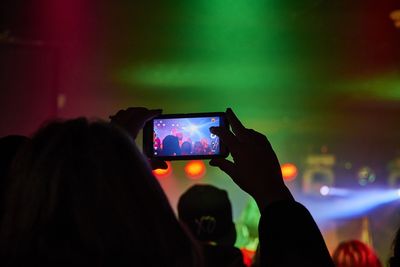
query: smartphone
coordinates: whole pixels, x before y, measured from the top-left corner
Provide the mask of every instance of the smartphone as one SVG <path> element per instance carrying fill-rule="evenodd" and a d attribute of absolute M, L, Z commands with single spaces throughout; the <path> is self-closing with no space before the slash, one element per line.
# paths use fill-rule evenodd
<path fill-rule="evenodd" d="M 227 157 L 229 153 L 227 147 L 221 143 L 219 137 L 211 133 L 209 128 L 217 126 L 229 128 L 224 112 L 214 112 L 210 113 L 173 114 L 161 115 L 146 123 L 143 133 L 143 152 L 150 158 L 157 158 L 163 160 L 177 160 L 200 159 L 223 158 Z"/>

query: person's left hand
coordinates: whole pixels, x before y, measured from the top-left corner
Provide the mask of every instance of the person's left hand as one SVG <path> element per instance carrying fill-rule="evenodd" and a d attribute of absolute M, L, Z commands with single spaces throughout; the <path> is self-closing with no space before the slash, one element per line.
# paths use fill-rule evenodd
<path fill-rule="evenodd" d="M 124 109 L 120 110 L 114 115 L 109 116 L 111 122 L 123 128 L 130 134 L 133 139 L 137 139 L 136 138 L 139 132 L 144 126 L 146 122 L 159 115 L 162 113 L 162 110 L 160 109 L 149 110 L 149 109 L 142 107 L 131 107 L 124 110 Z"/>
<path fill-rule="evenodd" d="M 111 123 L 117 125 L 127 131 L 132 138 L 135 140 L 139 132 L 144 126 L 146 122 L 159 115 L 163 112 L 159 109 L 150 110 L 143 107 L 132 107 L 124 110 L 120 110 L 114 115 L 109 116 Z M 163 161 L 154 159 L 150 159 L 150 164 L 153 170 L 156 169 L 167 169 L 167 164 Z"/>

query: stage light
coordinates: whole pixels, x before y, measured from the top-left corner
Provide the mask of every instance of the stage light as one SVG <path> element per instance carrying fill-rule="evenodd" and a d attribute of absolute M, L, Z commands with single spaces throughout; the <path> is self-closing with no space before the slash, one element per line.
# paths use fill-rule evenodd
<path fill-rule="evenodd" d="M 320 189 L 324 186 L 333 187 L 334 185 L 334 174 L 333 169 L 336 160 L 334 155 L 330 154 L 316 154 L 307 156 L 305 170 L 303 174 L 302 187 L 304 193 L 314 195 L 321 195 Z"/>
<path fill-rule="evenodd" d="M 297 167 L 294 164 L 290 163 L 286 163 L 282 165 L 281 166 L 281 170 L 283 178 L 286 181 L 291 181 L 295 179 L 297 177 L 298 171 Z"/>
<path fill-rule="evenodd" d="M 390 13 L 390 18 L 394 21 L 395 27 L 400 28 L 400 10 L 395 10 Z"/>
<path fill-rule="evenodd" d="M 170 162 L 166 161 L 168 162 L 166 162 L 168 167 L 166 168 L 168 169 L 157 169 L 153 170 L 153 174 L 158 178 L 164 178 L 169 176 L 172 172 L 172 167 L 170 163 Z"/>
<path fill-rule="evenodd" d="M 353 190 L 342 188 L 332 187 L 325 185 L 321 187 L 319 191 L 322 196 L 328 196 L 343 197 L 347 197 L 351 195 L 352 191 Z"/>
<path fill-rule="evenodd" d="M 372 183 L 376 180 L 376 176 L 373 170 L 370 168 L 366 166 L 360 168 L 357 174 L 358 182 L 361 186 L 365 186 Z"/>
<path fill-rule="evenodd" d="M 346 162 L 344 165 L 345 169 L 348 170 L 352 169 L 353 166 L 351 162 Z"/>
<path fill-rule="evenodd" d="M 308 198 L 308 196 L 299 197 L 299 201 L 305 204 L 310 210 L 310 211 L 319 223 L 327 223 L 333 220 L 359 217 L 382 205 L 400 200 L 400 189 L 362 189 L 355 190 L 340 188 L 329 187 L 329 191 L 321 187 L 321 194 L 326 192 L 330 196 L 337 196 L 341 194 L 342 197 L 327 201 L 316 201 L 312 198 Z"/>
<path fill-rule="evenodd" d="M 200 160 L 192 160 L 187 163 L 184 169 L 186 174 L 188 178 L 196 180 L 197 179 L 199 179 L 203 177 L 206 171 L 206 168 L 204 162 Z"/>
<path fill-rule="evenodd" d="M 400 186 L 400 157 L 399 157 L 389 162 L 388 166 L 389 172 L 388 182 L 390 187 L 393 188 L 399 188 Z"/>
<path fill-rule="evenodd" d="M 320 194 L 323 196 L 327 196 L 329 194 L 330 190 L 331 189 L 327 186 L 322 186 L 320 189 Z"/>

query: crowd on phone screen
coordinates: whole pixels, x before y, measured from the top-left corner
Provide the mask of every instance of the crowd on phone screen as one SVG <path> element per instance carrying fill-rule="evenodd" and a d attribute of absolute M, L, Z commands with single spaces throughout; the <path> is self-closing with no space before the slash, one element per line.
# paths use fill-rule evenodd
<path fill-rule="evenodd" d="M 195 185 L 182 194 L 178 203 L 178 218 L 174 213 L 159 183 L 152 174 L 148 160 L 140 153 L 133 140 L 140 129 L 131 129 L 123 122 L 135 120 L 139 126 L 158 113 L 142 108 L 136 108 L 116 114 L 113 123 L 98 121 L 89 121 L 84 118 L 52 122 L 38 130 L 32 137 L 12 136 L 0 138 L 0 266 L 197 266 L 246 266 L 241 251 L 233 246 L 237 237 L 233 221 L 231 203 L 226 191 L 210 185 Z M 290 195 L 286 198 L 267 196 L 268 203 L 262 203 L 261 185 L 250 181 L 242 182 L 247 172 L 242 172 L 252 164 L 271 164 L 264 159 L 275 159 L 275 155 L 266 138 L 252 130 L 244 129 L 230 110 L 236 136 L 229 132 L 217 132 L 230 148 L 241 165 L 224 161 L 211 163 L 226 172 L 246 191 L 255 198 L 262 214 L 259 227 L 260 246 L 254 259 L 253 266 L 287 266 L 322 267 L 327 266 L 378 267 L 382 266 L 372 249 L 358 241 L 343 242 L 333 254 L 333 260 L 327 250 L 319 230 L 305 207 L 295 201 Z M 244 156 L 239 143 L 235 139 L 249 136 L 256 146 L 266 146 L 265 158 L 252 161 Z M 189 153 L 197 148 L 189 142 L 179 143 L 177 136 L 169 135 L 162 140 L 162 149 L 176 149 L 174 153 Z M 393 256 L 390 260 L 390 266 L 400 266 L 400 236 L 393 243 Z M 282 190 L 279 173 L 275 189 Z M 266 177 L 277 175 L 277 169 L 271 169 Z M 248 169 L 249 175 L 258 176 L 252 170 Z M 293 219 L 297 222 L 297 227 L 292 226 Z"/>
<path fill-rule="evenodd" d="M 157 155 L 168 156 L 201 155 L 209 155 L 213 153 L 211 146 L 207 138 L 203 138 L 198 141 L 193 141 L 189 139 L 185 141 L 182 140 L 182 135 L 177 134 L 175 135 L 166 135 L 160 142 L 160 138 L 155 134 L 153 144 L 154 142 L 155 151 Z"/>

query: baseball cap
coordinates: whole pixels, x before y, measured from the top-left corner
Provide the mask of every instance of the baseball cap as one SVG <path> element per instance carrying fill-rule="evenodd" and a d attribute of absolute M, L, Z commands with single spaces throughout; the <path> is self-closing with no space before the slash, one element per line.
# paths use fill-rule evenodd
<path fill-rule="evenodd" d="M 236 238 L 236 232 L 234 224 L 232 220 L 232 208 L 227 191 L 223 190 L 211 185 L 203 184 L 198 184 L 191 187 L 182 194 L 178 202 L 178 213 L 179 219 L 187 225 L 192 233 L 198 240 L 203 241 L 221 243 L 228 243 L 232 246 Z"/>

